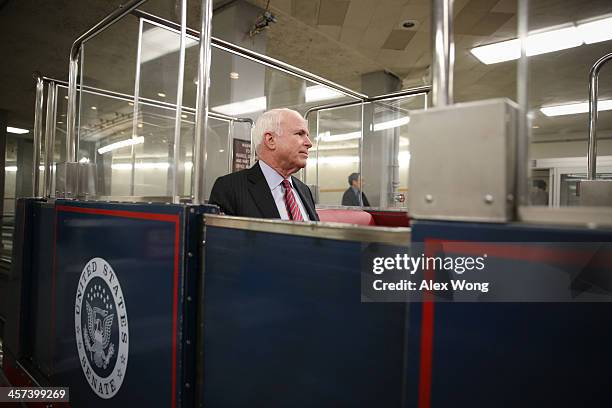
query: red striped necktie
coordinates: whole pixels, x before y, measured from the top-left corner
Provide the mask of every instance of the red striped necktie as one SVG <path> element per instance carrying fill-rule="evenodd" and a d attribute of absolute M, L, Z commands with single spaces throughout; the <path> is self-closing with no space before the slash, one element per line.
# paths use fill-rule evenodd
<path fill-rule="evenodd" d="M 291 183 L 286 179 L 282 180 L 282 184 L 285 190 L 284 197 L 287 210 L 289 216 L 291 220 L 298 221 L 303 221 L 302 215 L 293 193 Z"/>

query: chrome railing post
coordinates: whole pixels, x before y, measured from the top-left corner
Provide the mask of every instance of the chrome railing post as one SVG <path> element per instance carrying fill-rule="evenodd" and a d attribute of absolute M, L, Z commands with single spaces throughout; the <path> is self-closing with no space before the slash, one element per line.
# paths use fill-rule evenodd
<path fill-rule="evenodd" d="M 432 72 L 432 103 L 434 107 L 449 105 L 453 103 L 453 77 L 454 55 L 454 46 L 452 24 L 453 15 L 452 8 L 452 0 L 433 0 L 432 5 L 432 22 L 433 51 Z"/>
<path fill-rule="evenodd" d="M 206 185 L 204 171 L 206 167 L 206 152 L 208 129 L 209 91 L 210 80 L 211 48 L 212 6 L 212 0 L 203 0 L 202 7 L 201 31 L 198 66 L 198 78 L 195 123 L 195 130 L 193 160 L 192 192 L 194 204 L 201 204 L 205 203 Z"/>
<path fill-rule="evenodd" d="M 50 197 L 52 188 L 52 179 L 53 157 L 55 138 L 55 120 L 57 104 L 56 95 L 56 86 L 55 82 L 51 81 L 48 84 L 47 106 L 46 115 L 45 138 L 45 155 L 43 171 L 43 177 L 44 181 L 43 188 L 43 197 Z"/>
<path fill-rule="evenodd" d="M 180 173 L 181 151 L 180 147 L 181 143 L 182 108 L 184 75 L 185 65 L 185 55 L 187 16 L 187 0 L 181 0 L 181 18 L 180 41 L 179 60 L 176 103 L 175 119 L 173 160 L 172 189 L 172 199 L 174 203 L 180 203 L 179 178 Z"/>
<path fill-rule="evenodd" d="M 597 134 L 598 110 L 597 106 L 598 98 L 598 82 L 599 72 L 603 65 L 612 59 L 612 53 L 609 53 L 600 58 L 592 67 L 589 73 L 589 128 L 588 151 L 587 162 L 588 167 L 587 180 L 596 180 L 597 141 Z"/>
<path fill-rule="evenodd" d="M 42 134 L 43 112 L 44 84 L 42 75 L 39 73 L 35 73 L 34 76 L 36 80 L 35 110 L 34 121 L 33 144 L 33 158 L 32 169 L 33 173 L 32 182 L 32 196 L 36 198 L 39 194 L 39 183 L 40 175 L 39 167 L 41 148 Z"/>

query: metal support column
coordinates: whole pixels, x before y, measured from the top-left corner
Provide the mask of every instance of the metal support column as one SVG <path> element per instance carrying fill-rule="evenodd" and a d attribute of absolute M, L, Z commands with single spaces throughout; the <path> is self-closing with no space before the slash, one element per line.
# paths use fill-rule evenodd
<path fill-rule="evenodd" d="M 55 122 L 57 105 L 56 92 L 56 83 L 52 81 L 48 83 L 47 105 L 45 133 L 45 155 L 43 171 L 43 178 L 44 182 L 43 187 L 43 197 L 50 197 L 52 193 L 53 165 L 53 157 L 55 141 Z"/>
<path fill-rule="evenodd" d="M 34 76 L 36 80 L 36 88 L 35 105 L 34 120 L 33 143 L 32 183 L 32 196 L 36 198 L 39 194 L 39 175 L 40 173 L 39 168 L 41 147 L 42 135 L 43 111 L 44 85 L 42 75 L 37 72 Z"/>
<path fill-rule="evenodd" d="M 432 5 L 432 22 L 433 52 L 434 50 L 432 65 L 432 105 L 435 107 L 449 105 L 453 103 L 453 78 L 454 56 L 454 46 L 452 26 L 453 13 L 452 10 L 452 0 L 433 0 Z"/>
<path fill-rule="evenodd" d="M 198 65 L 198 85 L 197 90 L 195 136 L 194 142 L 192 188 L 194 204 L 201 204 L 205 203 L 206 185 L 203 171 L 206 167 L 206 152 L 208 129 L 209 94 L 210 76 L 211 48 L 212 6 L 212 0 L 204 0 L 202 6 L 201 35 Z"/>

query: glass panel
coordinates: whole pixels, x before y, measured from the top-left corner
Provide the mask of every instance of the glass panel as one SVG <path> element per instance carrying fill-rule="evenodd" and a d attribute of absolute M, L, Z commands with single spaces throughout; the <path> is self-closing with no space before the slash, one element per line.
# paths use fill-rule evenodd
<path fill-rule="evenodd" d="M 364 190 L 368 197 L 372 197 L 370 201 L 370 206 L 393 208 L 406 208 L 409 189 L 408 183 L 410 154 L 410 137 L 408 124 L 410 120 L 410 111 L 426 108 L 426 95 L 416 95 L 383 102 L 377 102 L 366 108 L 366 122 L 363 127 L 366 131 L 364 137 L 363 162 L 363 175 L 371 181 L 365 183 Z"/>
<path fill-rule="evenodd" d="M 205 195 L 208 197 L 216 178 L 222 176 L 231 172 L 229 163 L 230 151 L 229 140 L 230 122 L 226 121 L 209 118 L 208 129 L 209 129 L 208 140 L 207 170 L 205 173 L 207 190 Z"/>
<path fill-rule="evenodd" d="M 124 20 L 88 42 L 83 47 L 82 77 L 85 88 L 80 103 L 79 132 L 80 140 L 78 155 L 79 161 L 93 163 L 96 167 L 95 183 L 98 195 L 110 195 L 165 196 L 171 193 L 174 154 L 173 147 L 179 64 L 179 33 L 145 20 L 141 23 L 127 16 Z M 340 93 L 219 49 L 214 48 L 212 56 L 210 103 L 211 111 L 224 116 L 254 120 L 265 110 L 280 107 L 295 109 L 303 114 L 312 106 L 353 100 Z M 248 160 L 250 136 L 250 124 L 246 122 L 210 119 L 209 161 L 205 170 L 208 191 L 218 175 L 226 174 L 239 162 L 242 167 Z M 197 41 L 191 37 L 187 42 L 183 95 L 179 173 L 179 196 L 190 196 L 194 129 L 194 111 L 196 95 L 198 50 Z M 126 55 L 121 64 L 112 64 L 114 71 L 104 69 L 118 49 Z M 117 47 L 107 45 L 119 35 L 125 44 Z M 140 37 L 138 29 L 139 24 L 143 27 Z M 192 18 L 194 9 L 188 10 Z M 163 2 L 154 2 L 160 7 Z M 298 177 L 307 177 L 302 172 Z M 110 48 L 105 51 L 97 48 Z"/>
<path fill-rule="evenodd" d="M 308 162 L 308 183 L 312 180 L 318 187 L 318 204 L 327 205 L 349 205 L 356 206 L 361 205 L 358 193 L 352 190 L 348 192 L 348 179 L 351 174 L 360 172 L 361 111 L 361 105 L 345 107 L 320 111 L 318 117 L 318 133 L 314 133 L 314 146 L 311 150 Z"/>
<path fill-rule="evenodd" d="M 57 106 L 56 114 L 55 137 L 53 151 L 53 161 L 51 169 L 51 178 L 52 182 L 51 191 L 51 196 L 55 198 L 55 166 L 59 163 L 66 161 L 66 129 L 68 97 L 68 91 L 67 87 L 58 85 L 56 93 Z"/>
<path fill-rule="evenodd" d="M 331 103 L 339 103 L 355 100 L 329 88 L 317 85 L 277 70 L 213 47 L 211 69 L 210 108 L 211 112 L 232 117 L 250 119 L 255 121 L 260 114 L 267 110 L 277 108 L 288 108 L 293 109 L 305 115 L 309 108 Z M 296 176 L 302 178 L 315 192 L 316 176 L 312 171 L 315 166 L 313 160 L 316 154 L 316 148 L 312 147 L 306 171 L 297 172 Z M 340 123 L 334 125 L 330 119 L 330 130 L 347 129 L 353 131 L 360 130 L 360 109 L 353 108 L 359 115 L 355 118 L 354 113 L 346 113 L 348 117 L 341 120 L 354 121 L 347 125 Z M 234 139 L 250 140 L 250 126 L 246 123 L 234 122 Z M 207 163 L 207 174 L 226 174 L 219 168 L 221 161 L 212 162 L 209 155 L 209 163 Z M 342 191 L 328 195 L 325 199 L 326 203 L 340 204 Z M 316 128 L 311 127 L 316 124 L 315 113 L 309 116 L 309 127 L 313 144 L 315 144 Z M 345 186 L 350 172 L 341 176 L 342 181 L 321 189 L 339 189 Z M 209 192 L 216 177 L 209 180 L 207 175 L 207 189 Z M 354 150 L 354 160 L 358 163 L 358 150 Z M 211 145 L 209 152 L 216 152 Z"/>
<path fill-rule="evenodd" d="M 528 57 L 528 77 L 523 79 L 528 83 L 528 104 L 531 138 L 529 157 L 531 163 L 549 160 L 580 160 L 580 167 L 571 174 L 561 174 L 557 203 L 561 206 L 579 206 L 579 180 L 586 177 L 586 162 L 589 118 L 588 109 L 588 76 L 591 66 L 601 57 L 609 52 L 612 41 L 611 23 L 612 2 L 562 0 L 554 2 L 544 2 L 530 1 L 527 16 L 529 30 L 528 47 L 539 45 L 541 53 Z M 612 132 L 612 111 L 606 109 L 606 104 L 600 102 L 612 99 L 612 63 L 601 68 L 599 79 L 599 97 L 600 103 L 597 152 L 599 156 L 599 163 L 603 164 L 603 158 L 612 154 L 612 141 L 608 137 Z M 533 179 L 537 179 L 537 170 L 533 170 Z M 538 43 L 538 37 L 549 37 Z"/>
<path fill-rule="evenodd" d="M 547 206 L 552 204 L 552 200 L 550 198 L 552 189 L 550 183 L 550 169 L 538 169 L 533 171 L 530 179 L 529 204 L 534 205 Z"/>
<path fill-rule="evenodd" d="M 17 196 L 17 173 L 18 169 L 17 162 L 17 156 L 18 142 L 16 137 L 8 133 L 6 135 L 5 166 L 3 216 L 8 217 L 14 217 L 15 209 L 15 200 Z"/>

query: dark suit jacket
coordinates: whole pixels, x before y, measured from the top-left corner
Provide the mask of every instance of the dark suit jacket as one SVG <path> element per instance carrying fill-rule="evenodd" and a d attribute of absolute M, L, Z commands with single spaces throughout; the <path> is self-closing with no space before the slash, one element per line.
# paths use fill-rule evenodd
<path fill-rule="evenodd" d="M 218 205 L 226 215 L 262 218 L 281 218 L 268 184 L 258 162 L 253 167 L 220 177 L 216 180 L 211 192 L 209 203 Z M 292 176 L 292 183 L 300 198 L 311 221 L 319 220 L 315 207 L 314 199 L 308 186 Z"/>
<path fill-rule="evenodd" d="M 342 205 L 349 206 L 358 206 L 362 205 L 359 202 L 358 198 L 352 188 L 353 187 L 349 187 L 344 193 L 342 199 Z M 365 206 L 370 206 L 370 205 L 365 194 L 366 193 L 361 192 L 362 196 L 363 204 Z"/>

